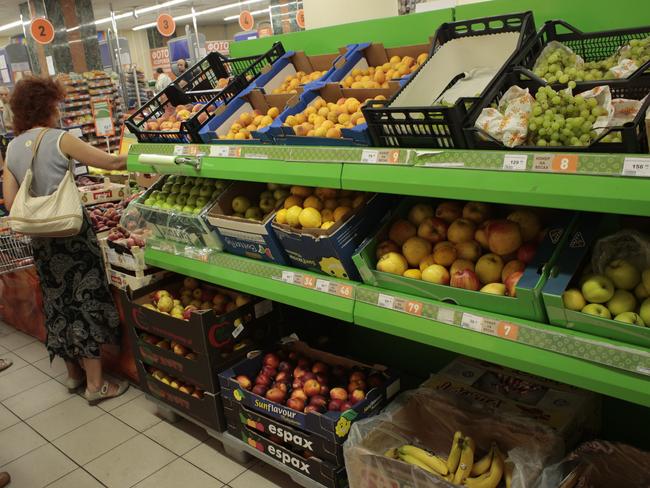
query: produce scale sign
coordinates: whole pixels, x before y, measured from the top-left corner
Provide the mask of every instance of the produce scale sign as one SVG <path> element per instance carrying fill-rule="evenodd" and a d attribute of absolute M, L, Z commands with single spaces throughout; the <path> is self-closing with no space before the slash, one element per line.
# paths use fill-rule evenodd
<path fill-rule="evenodd" d="M 98 99 L 91 102 L 93 118 L 95 125 L 95 133 L 97 137 L 110 137 L 115 135 L 115 128 L 112 115 L 112 111 L 110 101 L 107 99 Z"/>

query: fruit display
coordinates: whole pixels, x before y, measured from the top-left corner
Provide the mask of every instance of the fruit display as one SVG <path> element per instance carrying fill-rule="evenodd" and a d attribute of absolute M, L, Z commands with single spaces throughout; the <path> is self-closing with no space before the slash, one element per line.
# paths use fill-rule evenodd
<path fill-rule="evenodd" d="M 625 323 L 638 326 L 650 326 L 650 300 L 648 292 L 650 288 L 650 268 L 640 269 L 628 260 L 622 259 L 615 259 L 607 264 L 602 274 L 587 272 L 580 277 L 576 287 L 569 288 L 562 295 L 564 306 L 568 309 Z"/>
<path fill-rule="evenodd" d="M 166 373 L 162 370 L 150 367 L 146 368 L 151 377 L 172 388 L 179 391 L 181 393 L 191 396 L 201 401 L 204 397 L 204 393 L 201 389 L 197 388 L 193 385 L 186 383 L 179 379 Z"/>
<path fill-rule="evenodd" d="M 525 207 L 514 209 L 478 202 L 445 201 L 437 203 L 424 201 L 411 206 L 405 218 L 397 218 L 390 226 L 385 240 L 379 242 L 376 251 L 376 270 L 418 280 L 496 295 L 516 296 L 516 287 L 527 265 L 533 260 L 539 243 L 545 236 L 544 224 L 538 209 Z"/>
<path fill-rule="evenodd" d="M 118 203 L 107 202 L 88 207 L 88 213 L 95 232 L 105 232 L 118 226 L 123 212 L 128 203 L 127 201 L 117 202 Z"/>
<path fill-rule="evenodd" d="M 294 115 L 287 116 L 283 126 L 291 127 L 297 136 L 337 138 L 342 138 L 341 130 L 345 128 L 350 129 L 366 123 L 365 119 L 361 110 L 361 104 L 368 99 L 359 100 L 355 97 L 339 98 L 336 103 L 327 101 L 318 96 L 305 110 Z M 373 97 L 377 100 L 386 100 L 386 96 L 380 94 Z"/>
<path fill-rule="evenodd" d="M 195 177 L 186 177 L 178 175 L 171 175 L 165 180 L 156 184 L 151 191 L 145 194 L 143 203 L 145 206 L 189 214 L 197 215 L 211 202 L 215 200 L 227 185 L 227 183 L 221 180 Z"/>
<path fill-rule="evenodd" d="M 128 249 L 139 248 L 145 249 L 144 248 L 146 244 L 145 229 L 137 229 L 130 231 L 119 225 L 111 228 L 106 238 L 115 244 Z"/>
<path fill-rule="evenodd" d="M 212 286 L 204 284 L 193 278 L 188 277 L 183 280 L 182 286 L 177 289 L 163 289 L 157 290 L 150 294 L 148 303 L 142 303 L 144 307 L 181 320 L 188 321 L 194 311 L 213 310 L 218 316 L 232 311 L 250 302 L 252 298 L 248 295 L 241 293 L 228 294 Z"/>
<path fill-rule="evenodd" d="M 318 229 L 327 230 L 339 222 L 344 221 L 358 208 L 362 206 L 367 200 L 369 194 L 362 192 L 356 192 L 324 188 L 315 188 L 300 186 L 290 186 L 289 195 L 284 199 L 283 208 L 277 211 L 275 218 L 275 222 L 297 229 Z"/>
<path fill-rule="evenodd" d="M 415 58 L 407 55 L 402 57 L 397 55 L 392 56 L 386 63 L 378 66 L 372 66 L 365 68 L 353 68 L 349 74 L 340 83 L 345 88 L 359 89 L 378 88 L 388 88 L 388 81 L 400 79 L 413 73 L 429 58 L 428 53 L 423 52 Z"/>
<path fill-rule="evenodd" d="M 153 131 L 177 131 L 181 129 L 181 124 L 192 117 L 205 106 L 197 102 L 196 104 L 180 104 L 175 107 L 171 105 L 166 106 L 164 114 L 154 119 L 148 120 L 144 125 L 144 130 Z M 199 123 L 205 122 L 209 117 L 208 113 L 202 112 L 197 119 Z M 206 110 L 210 113 L 217 109 L 211 103 Z"/>
<path fill-rule="evenodd" d="M 235 217 L 259 221 L 265 220 L 273 212 L 277 209 L 283 208 L 284 202 L 290 195 L 290 187 L 286 185 L 268 183 L 266 190 L 259 192 L 253 202 L 247 195 L 238 195 L 233 198 L 230 203 L 230 208 L 225 209 L 226 212 Z"/>
<path fill-rule="evenodd" d="M 241 387 L 278 404 L 285 405 L 290 409 L 306 413 L 345 412 L 365 399 L 368 391 L 384 384 L 385 379 L 380 373 L 357 368 L 346 368 L 340 365 L 332 365 L 303 356 L 293 351 L 281 350 L 264 355 L 261 369 L 256 376 L 238 375 L 234 378 Z"/>
<path fill-rule="evenodd" d="M 495 442 L 483 457 L 476 456 L 477 447 L 473 438 L 463 435 L 462 431 L 456 431 L 453 438 L 448 456 L 444 459 L 420 447 L 408 444 L 388 449 L 384 455 L 391 459 L 397 459 L 423 470 L 458 486 L 466 486 L 472 488 L 497 488 L 502 482 L 509 488 L 512 482 L 513 465 L 506 462 L 506 457 Z"/>
<path fill-rule="evenodd" d="M 576 82 L 622 78 L 650 61 L 650 36 L 640 39 L 631 39 L 626 45 L 622 46 L 611 56 L 601 59 L 584 60 L 567 46 L 557 41 L 550 43 L 542 52 L 536 61 L 533 71 L 536 75 L 550 83 L 559 83 L 566 84 L 571 81 Z"/>
<path fill-rule="evenodd" d="M 270 107 L 265 114 L 257 110 L 241 113 L 237 121 L 232 124 L 229 129 L 227 134 L 223 135 L 218 135 L 218 139 L 228 139 L 243 140 L 252 139 L 251 133 L 259 129 L 269 126 L 280 114 L 280 110 L 276 107 Z"/>
<path fill-rule="evenodd" d="M 197 359 L 197 354 L 189 349 L 189 348 L 174 340 L 170 340 L 151 334 L 142 332 L 139 337 L 143 342 L 162 349 L 170 351 L 174 354 L 193 361 Z"/>
<path fill-rule="evenodd" d="M 298 88 L 301 86 L 318 80 L 328 72 L 326 70 L 320 71 L 316 70 L 307 74 L 303 71 L 298 71 L 294 74 L 287 76 L 281 84 L 280 86 L 271 90 L 271 94 L 294 94 L 298 93 Z"/>

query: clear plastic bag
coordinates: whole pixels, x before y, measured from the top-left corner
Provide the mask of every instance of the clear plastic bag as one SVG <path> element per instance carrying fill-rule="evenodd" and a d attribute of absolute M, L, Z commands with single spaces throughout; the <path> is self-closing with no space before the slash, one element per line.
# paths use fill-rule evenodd
<path fill-rule="evenodd" d="M 593 271 L 599 274 L 603 274 L 608 264 L 614 260 L 619 259 L 624 259 L 635 265 L 637 269 L 646 269 L 650 264 L 650 239 L 645 235 L 635 230 L 625 229 L 602 238 L 597 241 L 592 252 L 592 258 L 591 263 Z"/>
<path fill-rule="evenodd" d="M 559 460 L 563 452 L 563 440 L 550 428 L 527 418 L 501 414 L 498 407 L 450 396 L 446 393 L 425 388 L 403 393 L 379 415 L 354 423 L 344 447 L 344 453 L 350 488 L 386 488 L 394 486 L 408 486 L 414 488 L 447 487 L 457 486 L 403 461 L 385 457 L 384 453 L 389 449 L 409 444 L 424 448 L 446 460 L 455 432 L 459 430 L 474 439 L 477 447 L 474 459 L 482 458 L 494 441 L 514 467 L 512 488 L 530 488 L 547 464 Z"/>

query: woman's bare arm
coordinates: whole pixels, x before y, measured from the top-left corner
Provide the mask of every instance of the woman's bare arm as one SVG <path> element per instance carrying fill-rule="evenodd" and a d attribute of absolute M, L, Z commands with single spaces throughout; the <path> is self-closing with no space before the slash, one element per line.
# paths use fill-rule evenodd
<path fill-rule="evenodd" d="M 120 170 L 126 168 L 126 155 L 117 156 L 111 155 L 101 150 L 96 148 L 91 145 L 66 132 L 61 139 L 60 146 L 62 152 L 67 155 L 83 164 L 94 167 L 106 170 Z"/>
<path fill-rule="evenodd" d="M 4 204 L 6 209 L 10 211 L 19 188 L 18 183 L 12 173 L 5 167 L 3 173 L 3 192 Z"/>

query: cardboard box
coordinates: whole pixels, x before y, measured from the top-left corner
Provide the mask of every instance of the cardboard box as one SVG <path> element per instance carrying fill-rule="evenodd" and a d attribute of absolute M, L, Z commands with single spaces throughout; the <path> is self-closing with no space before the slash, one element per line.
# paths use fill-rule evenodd
<path fill-rule="evenodd" d="M 206 204 L 199 214 L 192 214 L 148 206 L 144 203 L 154 191 L 160 191 L 169 177 L 164 177 L 159 180 L 142 195 L 131 203 L 130 207 L 137 209 L 146 225 L 149 237 L 156 237 L 160 239 L 174 241 L 194 247 L 205 247 L 217 249 L 221 249 L 221 244 L 216 234 L 208 226 L 205 215 L 213 202 Z"/>
<path fill-rule="evenodd" d="M 556 262 L 562 244 L 566 239 L 576 217 L 575 212 L 565 211 L 546 210 L 546 224 L 548 228 L 545 238 L 538 246 L 535 256 L 525 269 L 523 274 L 516 287 L 516 297 L 495 295 L 418 280 L 376 270 L 376 249 L 378 244 L 387 239 L 389 228 L 393 221 L 400 217 L 406 217 L 410 208 L 416 203 L 423 202 L 422 198 L 407 197 L 403 199 L 390 217 L 384 219 L 378 232 L 361 243 L 354 255 L 353 260 L 364 283 L 386 289 L 492 312 L 539 321 L 546 322 L 546 311 L 541 297 L 542 289 L 548 277 L 551 266 Z"/>
<path fill-rule="evenodd" d="M 162 175 L 155 173 L 154 174 L 137 172 L 135 175 L 135 179 L 138 186 L 145 189 L 149 188 L 155 184 L 159 179 L 163 177 Z"/>
<path fill-rule="evenodd" d="M 269 128 L 268 133 L 275 139 L 277 144 L 317 146 L 344 146 L 357 145 L 366 146 L 371 143 L 367 131 L 367 125 L 363 123 L 352 128 L 341 128 L 342 138 L 315 137 L 297 136 L 293 128 L 285 125 L 287 117 L 301 113 L 309 106 L 313 104 L 319 97 L 328 102 L 336 103 L 339 99 L 353 97 L 362 103 L 379 95 L 383 96 L 389 100 L 399 88 L 399 83 L 391 80 L 389 88 L 369 89 L 351 89 L 343 88 L 337 83 L 328 83 L 319 88 L 313 89 L 291 99 L 287 104 L 287 109 L 278 116 Z"/>
<path fill-rule="evenodd" d="M 107 202 L 120 201 L 129 195 L 129 190 L 128 186 L 111 182 L 109 178 L 104 178 L 102 182 L 95 185 L 83 187 L 78 187 L 81 197 L 82 203 L 85 205 L 93 205 Z"/>
<path fill-rule="evenodd" d="M 243 442 L 257 449 L 272 459 L 280 462 L 286 466 L 328 488 L 344 488 L 348 486 L 346 473 L 343 465 L 337 466 L 326 462 L 316 457 L 305 457 L 299 453 L 270 439 L 244 424 L 240 424 L 240 428 L 233 432 L 228 424 L 228 431 Z"/>
<path fill-rule="evenodd" d="M 388 62 L 394 56 L 402 57 L 407 56 L 417 59 L 420 54 L 425 54 L 429 55 L 432 49 L 432 41 L 427 44 L 421 44 L 387 48 L 381 43 L 365 43 L 357 44 L 355 48 L 355 54 L 359 57 L 354 65 L 350 65 L 344 74 L 343 79 L 355 68 L 365 69 L 369 67 L 375 67 L 380 66 Z M 403 81 L 411 77 L 410 73 L 399 80 Z"/>
<path fill-rule="evenodd" d="M 241 388 L 235 377 L 239 375 L 246 375 L 253 379 L 262 368 L 263 354 L 246 359 L 227 370 L 219 373 L 222 397 L 230 402 L 238 402 L 249 410 L 261 413 L 299 430 L 322 437 L 328 442 L 342 444 L 346 439 L 352 422 L 377 413 L 385 403 L 400 391 L 400 378 L 397 372 L 383 366 L 375 365 L 371 366 L 346 358 L 314 349 L 302 342 L 296 341 L 285 346 L 288 350 L 295 351 L 308 358 L 321 361 L 330 365 L 340 365 L 348 368 L 357 367 L 373 370 L 382 374 L 385 379 L 384 384 L 367 392 L 366 398 L 345 412 L 327 412 L 322 414 L 298 412 Z"/>
<path fill-rule="evenodd" d="M 331 442 L 322 437 L 298 429 L 292 426 L 256 412 L 231 399 L 223 399 L 224 411 L 226 415 L 228 430 L 238 437 L 238 433 L 243 429 L 253 430 L 265 435 L 272 435 L 281 438 L 285 446 L 292 450 L 299 450 L 308 452 L 312 455 L 324 461 L 337 466 L 344 466 L 343 445 Z"/>
<path fill-rule="evenodd" d="M 272 143 L 272 138 L 269 133 L 269 125 L 251 133 L 252 139 L 221 139 L 220 136 L 226 136 L 233 124 L 237 122 L 242 114 L 256 110 L 265 116 L 271 107 L 277 108 L 281 114 L 284 110 L 288 101 L 293 98 L 294 94 L 274 95 L 266 95 L 259 89 L 252 88 L 243 92 L 228 104 L 218 108 L 212 117 L 200 130 L 200 135 L 205 143 L 216 144 L 249 144 Z"/>
<path fill-rule="evenodd" d="M 463 357 L 458 357 L 436 374 L 432 375 L 422 386 L 442 391 L 483 404 L 492 409 L 532 418 L 551 427 L 562 436 L 568 446 L 575 444 L 585 435 L 596 434 L 600 424 L 600 397 L 594 393 L 550 380 L 489 363 Z"/>
<path fill-rule="evenodd" d="M 236 196 L 245 195 L 251 202 L 255 202 L 259 197 L 260 193 L 268 189 L 264 183 L 244 182 L 235 182 L 223 192 L 209 211 L 206 216 L 208 222 L 216 231 L 225 251 L 231 253 L 284 265 L 288 265 L 289 261 L 279 240 L 272 228 L 272 222 L 275 217 L 275 211 L 269 213 L 263 221 L 256 221 L 239 217 L 232 215 L 232 201 Z"/>
<path fill-rule="evenodd" d="M 565 308 L 562 295 L 565 290 L 571 287 L 580 288 L 579 281 L 586 267 L 590 266 L 593 247 L 599 239 L 624 229 L 634 229 L 647 233 L 650 229 L 650 219 L 622 216 L 609 214 L 582 213 L 574 229 L 560 251 L 559 258 L 551 271 L 549 279 L 543 289 L 543 301 L 551 324 L 586 333 L 644 347 L 650 348 L 650 327 L 638 326 Z"/>
<path fill-rule="evenodd" d="M 218 315 L 212 310 L 197 311 L 192 313 L 189 321 L 184 321 L 145 307 L 150 301 L 150 294 L 159 289 L 175 291 L 182 287 L 176 274 L 154 285 L 130 292 L 130 312 L 127 316 L 132 327 L 139 345 L 137 353 L 141 360 L 215 394 L 218 390 L 218 381 L 215 376 L 219 370 L 228 367 L 240 359 L 253 348 L 263 346 L 266 340 L 273 340 L 272 328 L 278 321 L 278 312 L 271 301 L 259 298 L 255 298 L 250 302 L 228 313 Z M 179 343 L 197 356 L 197 360 L 190 360 L 140 340 L 141 332 Z M 214 289 L 234 297 L 238 293 L 224 288 L 214 287 Z"/>
<path fill-rule="evenodd" d="M 155 268 L 149 268 L 145 270 L 136 271 L 132 271 L 125 269 L 106 263 L 106 268 L 108 283 L 122 290 L 137 290 L 156 283 L 160 281 L 170 274 L 168 271 Z"/>
<path fill-rule="evenodd" d="M 145 392 L 162 402 L 176 409 L 197 420 L 202 424 L 218 432 L 223 432 L 226 428 L 226 424 L 222 406 L 220 394 L 218 392 L 213 394 L 205 391 L 203 398 L 199 399 L 186 394 L 163 383 L 152 376 L 147 370 L 141 361 L 136 360 L 138 371 L 141 379 L 140 383 Z"/>
<path fill-rule="evenodd" d="M 108 262 L 110 264 L 129 271 L 144 271 L 150 268 L 145 262 L 145 248 L 137 247 L 128 248 L 115 243 L 106 239 L 100 240 L 100 244 L 104 249 L 105 255 Z"/>
<path fill-rule="evenodd" d="M 369 235 L 375 232 L 381 217 L 388 212 L 395 202 L 395 197 L 391 195 L 379 194 L 371 194 L 364 205 L 359 206 L 347 219 L 338 222 L 328 230 L 316 229 L 296 229 L 286 224 L 272 223 L 273 229 L 287 255 L 291 265 L 300 268 L 324 273 L 334 277 L 355 280 L 360 280 L 361 277 L 352 259 L 358 245 Z"/>

